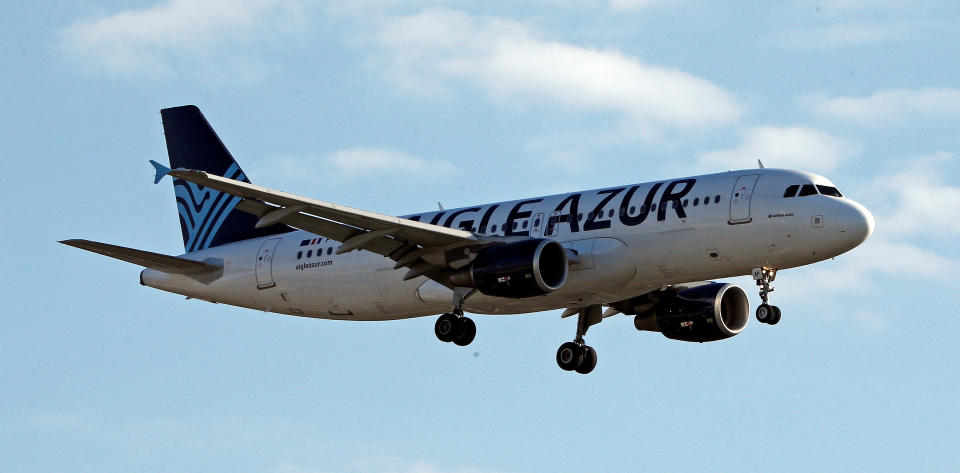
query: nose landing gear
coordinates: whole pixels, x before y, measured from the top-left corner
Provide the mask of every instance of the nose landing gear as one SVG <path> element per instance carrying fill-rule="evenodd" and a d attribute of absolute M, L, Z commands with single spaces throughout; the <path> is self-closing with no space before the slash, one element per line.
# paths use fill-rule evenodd
<path fill-rule="evenodd" d="M 752 269 L 752 276 L 756 283 L 760 288 L 760 296 L 763 303 L 757 307 L 756 313 L 756 317 L 759 322 L 774 325 L 780 321 L 781 317 L 781 311 L 777 306 L 769 305 L 768 300 L 769 294 L 775 290 L 771 285 L 776 276 L 776 269 L 765 267 Z"/>

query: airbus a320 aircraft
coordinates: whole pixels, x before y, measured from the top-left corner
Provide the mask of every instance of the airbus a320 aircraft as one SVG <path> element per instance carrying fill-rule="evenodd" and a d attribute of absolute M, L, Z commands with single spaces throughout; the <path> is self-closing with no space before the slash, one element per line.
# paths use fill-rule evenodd
<path fill-rule="evenodd" d="M 389 320 L 436 315 L 435 334 L 441 341 L 467 346 L 476 336 L 476 324 L 463 313 L 516 314 L 563 308 L 562 317 L 577 316 L 575 339 L 559 347 L 555 358 L 562 369 L 587 374 L 597 365 L 597 352 L 583 341 L 589 327 L 616 313 L 633 316 L 637 330 L 656 331 L 672 339 L 691 342 L 717 341 L 739 334 L 749 321 L 749 302 L 742 287 L 709 280 L 752 274 L 763 302 L 756 310 L 757 321 L 773 325 L 781 319 L 781 311 L 768 300 L 777 271 L 830 259 L 859 245 L 873 232 L 874 218 L 864 206 L 843 196 L 829 179 L 808 172 L 761 168 L 612 187 L 396 217 L 348 207 L 253 185 L 195 105 L 161 110 L 170 167 L 154 162 L 157 184 L 167 175 L 172 176 L 185 250 L 181 256 L 172 256 L 85 240 L 67 240 L 62 243 L 147 267 L 140 274 L 141 284 L 192 298 L 289 315 L 346 320 Z"/>

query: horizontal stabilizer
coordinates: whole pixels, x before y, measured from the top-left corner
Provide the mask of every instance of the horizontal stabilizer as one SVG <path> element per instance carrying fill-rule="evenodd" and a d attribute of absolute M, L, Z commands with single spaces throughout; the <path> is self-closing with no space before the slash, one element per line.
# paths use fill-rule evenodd
<path fill-rule="evenodd" d="M 222 266 L 156 253 L 81 239 L 62 240 L 60 243 L 142 266 L 170 274 L 197 275 L 209 273 L 221 270 Z"/>
<path fill-rule="evenodd" d="M 154 184 L 158 184 L 171 170 L 171 169 L 153 160 L 149 160 L 150 164 L 155 168 L 155 177 Z"/>

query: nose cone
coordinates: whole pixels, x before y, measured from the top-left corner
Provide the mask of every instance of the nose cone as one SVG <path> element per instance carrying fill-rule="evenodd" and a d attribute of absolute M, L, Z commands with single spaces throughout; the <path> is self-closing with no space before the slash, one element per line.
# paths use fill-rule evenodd
<path fill-rule="evenodd" d="M 865 241 L 874 230 L 876 223 L 875 219 L 870 211 L 860 203 L 847 199 L 844 201 L 844 208 L 841 214 L 839 223 L 840 230 L 849 244 L 851 248 L 859 245 Z"/>

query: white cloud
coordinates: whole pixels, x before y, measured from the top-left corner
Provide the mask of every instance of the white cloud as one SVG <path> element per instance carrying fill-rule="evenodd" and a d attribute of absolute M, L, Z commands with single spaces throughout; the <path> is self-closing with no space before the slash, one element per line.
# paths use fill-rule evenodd
<path fill-rule="evenodd" d="M 371 148 L 356 148 L 354 149 L 342 150 L 332 153 L 326 157 L 326 161 L 333 165 L 344 177 L 349 178 L 365 177 L 378 174 L 401 175 L 408 177 L 419 176 L 427 179 L 447 176 L 455 173 L 456 169 L 451 163 L 441 160 L 428 160 L 407 154 L 403 152 Z"/>
<path fill-rule="evenodd" d="M 660 6 L 670 4 L 676 4 L 685 0 L 609 0 L 609 8 L 614 11 L 635 10 L 645 9 L 656 6 Z"/>
<path fill-rule="evenodd" d="M 956 117 L 960 116 L 960 88 L 923 88 L 921 89 L 898 89 L 878 91 L 868 97 L 839 97 L 819 100 L 813 107 L 818 114 L 833 118 L 865 125 L 876 125 L 889 124 L 919 116 L 945 116 Z"/>
<path fill-rule="evenodd" d="M 649 65 L 615 50 L 590 48 L 540 38 L 539 34 L 521 23 L 497 18 L 477 18 L 458 11 L 432 10 L 413 15 L 386 20 L 374 40 L 384 53 L 374 63 L 406 91 L 424 94 L 448 93 L 454 85 L 464 84 L 479 87 L 504 104 L 528 103 L 558 105 L 576 110 L 615 114 L 629 121 L 644 125 L 691 127 L 735 122 L 741 114 L 741 107 L 727 91 L 709 81 L 680 70 Z"/>
<path fill-rule="evenodd" d="M 780 41 L 790 46 L 801 48 L 833 48 L 847 46 L 860 46 L 881 43 L 913 37 L 919 29 L 920 25 L 912 23 L 900 22 L 885 22 L 877 23 L 853 22 L 851 23 L 840 23 L 819 27 L 789 30 L 781 34 Z"/>
<path fill-rule="evenodd" d="M 759 126 L 747 130 L 744 134 L 742 141 L 736 148 L 705 153 L 698 159 L 698 167 L 705 169 L 730 169 L 756 166 L 758 158 L 767 166 L 781 168 L 794 168 L 817 172 L 825 172 L 835 169 L 844 159 L 859 153 L 859 147 L 849 141 L 834 137 L 822 131 L 804 127 L 787 127 Z"/>
<path fill-rule="evenodd" d="M 916 8 L 923 4 L 935 3 L 936 0 L 804 0 L 807 3 L 826 10 L 852 11 L 869 10 L 874 11 L 878 9 L 893 9 L 907 7 Z"/>
<path fill-rule="evenodd" d="M 271 158 L 269 168 L 265 174 L 273 179 L 292 181 L 305 181 L 329 184 L 341 180 L 389 180 L 394 184 L 398 184 L 397 180 L 422 182 L 449 177 L 458 173 L 457 168 L 448 161 L 435 159 L 426 159 L 411 155 L 401 151 L 377 148 L 352 148 L 333 152 L 323 156 L 279 156 Z"/>
<path fill-rule="evenodd" d="M 129 77 L 168 78 L 182 75 L 234 82 L 254 82 L 260 79 L 268 67 L 249 51 L 280 34 L 288 33 L 299 28 L 298 15 L 302 10 L 299 0 L 211 0 L 200 2 L 189 0 L 170 0 L 144 9 L 122 11 L 106 17 L 79 19 L 60 31 L 59 48 L 76 62 L 112 76 Z"/>
<path fill-rule="evenodd" d="M 926 156 L 907 159 L 902 167 L 893 174 L 879 177 L 872 182 L 870 191 L 879 203 L 886 206 L 886 217 L 882 220 L 885 229 L 896 236 L 929 239 L 954 239 L 960 236 L 960 210 L 960 187 L 953 186 L 946 182 L 945 175 L 949 175 L 957 160 L 953 154 L 942 152 Z"/>

